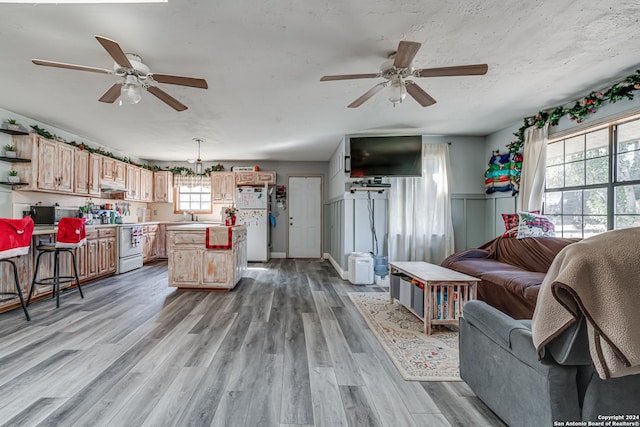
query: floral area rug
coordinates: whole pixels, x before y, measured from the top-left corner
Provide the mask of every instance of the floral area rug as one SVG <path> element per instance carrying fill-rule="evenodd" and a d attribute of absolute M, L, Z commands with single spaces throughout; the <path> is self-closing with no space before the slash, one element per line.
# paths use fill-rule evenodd
<path fill-rule="evenodd" d="M 459 374 L 458 333 L 442 326 L 435 326 L 432 330 L 432 335 L 425 335 L 423 323 L 403 306 L 397 302 L 390 304 L 389 293 L 348 293 L 348 295 L 371 329 L 405 380 L 420 381 L 461 381 Z"/>

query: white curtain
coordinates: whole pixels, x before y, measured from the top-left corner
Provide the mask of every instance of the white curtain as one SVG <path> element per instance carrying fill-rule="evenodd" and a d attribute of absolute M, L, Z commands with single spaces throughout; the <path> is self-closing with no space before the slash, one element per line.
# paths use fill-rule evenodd
<path fill-rule="evenodd" d="M 450 195 L 450 166 L 448 144 L 423 144 L 422 177 L 390 178 L 391 187 L 389 199 L 389 253 L 391 261 L 424 261 L 437 264 L 454 252 L 454 239 L 452 223 Z"/>
<path fill-rule="evenodd" d="M 526 211 L 541 210 L 543 203 L 545 181 L 546 163 L 546 158 L 548 139 L 548 121 L 543 128 L 532 126 L 525 130 L 525 136 L 522 171 L 519 192 L 517 200 L 517 209 L 520 211 Z"/>

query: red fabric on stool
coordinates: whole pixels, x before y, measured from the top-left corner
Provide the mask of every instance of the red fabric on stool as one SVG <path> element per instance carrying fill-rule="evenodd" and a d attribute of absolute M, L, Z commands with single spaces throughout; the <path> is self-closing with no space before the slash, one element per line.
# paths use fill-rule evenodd
<path fill-rule="evenodd" d="M 86 242 L 86 236 L 85 223 L 86 219 L 82 218 L 78 218 L 62 217 L 58 224 L 58 232 L 55 246 L 59 248 L 72 248 L 80 246 Z"/>
<path fill-rule="evenodd" d="M 16 219 L 0 218 L 0 259 L 5 259 L 26 254 L 29 252 L 29 248 L 31 243 L 31 239 L 34 227 L 34 223 L 30 216 L 20 219 Z"/>

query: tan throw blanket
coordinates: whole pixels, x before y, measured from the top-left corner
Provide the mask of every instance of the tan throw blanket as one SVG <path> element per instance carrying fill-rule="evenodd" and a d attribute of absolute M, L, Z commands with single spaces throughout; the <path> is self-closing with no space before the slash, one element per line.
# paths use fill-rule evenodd
<path fill-rule="evenodd" d="M 532 322 L 533 342 L 540 356 L 545 344 L 557 336 L 575 321 L 581 311 L 587 320 L 590 354 L 599 376 L 603 379 L 640 373 L 640 227 L 628 229 L 611 231 L 588 238 L 568 246 L 559 253 L 550 267 L 541 286 Z"/>

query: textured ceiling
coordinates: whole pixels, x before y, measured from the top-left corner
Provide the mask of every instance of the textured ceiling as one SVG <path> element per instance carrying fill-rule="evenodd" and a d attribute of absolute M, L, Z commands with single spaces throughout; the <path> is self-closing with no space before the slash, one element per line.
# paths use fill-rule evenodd
<path fill-rule="evenodd" d="M 562 104 L 632 73 L 638 64 L 637 53 L 640 49 L 637 0 L 551 1 L 457 0 L 453 1 L 383 0 L 304 1 L 286 0 L 247 1 L 171 0 L 164 4 L 100 5 L 0 5 L 0 107 L 57 127 L 141 159 L 179 161 L 194 158 L 198 148 L 193 137 L 206 138 L 201 150 L 203 160 L 327 160 L 345 133 L 413 133 L 459 135 L 486 135 L 540 110 Z M 101 35 L 118 41 L 125 52 L 138 53 L 153 72 L 206 78 L 210 89 L 204 90 L 163 84 L 159 87 L 190 107 L 177 113 L 147 92 L 137 106 L 99 103 L 98 98 L 118 80 L 115 76 L 37 66 L 30 59 L 37 58 L 110 69 L 114 63 L 93 36 Z M 413 63 L 418 68 L 487 63 L 490 71 L 484 76 L 414 79 L 439 102 L 423 109 L 410 97 L 394 108 L 383 91 L 356 110 L 345 107 L 382 79 L 320 82 L 320 77 L 327 74 L 374 73 L 401 39 L 423 43 Z"/>

